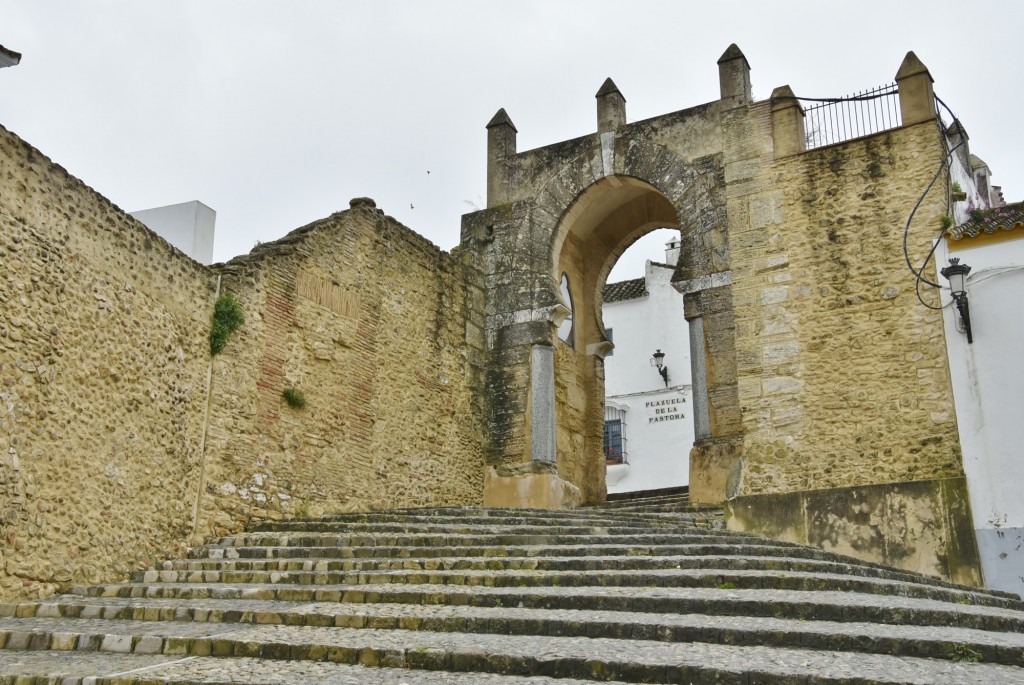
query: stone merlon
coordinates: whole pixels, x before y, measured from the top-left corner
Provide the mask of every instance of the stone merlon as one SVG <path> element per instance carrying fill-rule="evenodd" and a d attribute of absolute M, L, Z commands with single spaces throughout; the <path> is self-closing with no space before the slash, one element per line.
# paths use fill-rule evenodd
<path fill-rule="evenodd" d="M 733 43 L 726 50 L 718 60 L 720 83 L 720 95 L 722 99 L 732 99 L 738 104 L 745 104 L 752 101 L 752 89 L 750 79 L 750 65 L 742 51 Z"/>
<path fill-rule="evenodd" d="M 598 133 L 613 131 L 626 123 L 625 99 L 621 92 L 611 78 L 607 78 L 596 94 L 597 106 Z"/>
<path fill-rule="evenodd" d="M 504 108 L 500 108 L 488 123 L 486 126 L 487 129 L 503 125 L 510 127 L 513 132 L 517 132 L 517 129 Z"/>

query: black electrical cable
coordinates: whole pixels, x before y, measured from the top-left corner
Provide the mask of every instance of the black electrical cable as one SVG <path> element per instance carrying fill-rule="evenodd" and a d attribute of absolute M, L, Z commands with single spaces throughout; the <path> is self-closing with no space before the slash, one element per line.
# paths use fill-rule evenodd
<path fill-rule="evenodd" d="M 770 101 L 785 100 L 796 100 L 816 102 L 832 103 L 854 101 L 865 101 L 890 96 L 899 91 L 895 88 L 875 94 L 870 95 L 833 98 L 819 98 L 783 95 L 770 97 Z"/>
<path fill-rule="evenodd" d="M 949 107 L 938 96 L 935 96 L 935 100 L 945 109 L 950 116 L 953 122 L 957 122 L 957 118 Z"/>
<path fill-rule="evenodd" d="M 906 222 L 903 239 L 903 251 L 908 268 L 918 280 L 936 288 L 942 288 L 943 286 L 926 278 L 922 274 L 938 243 L 936 242 L 922 266 L 920 271 L 914 269 L 909 257 L 908 240 L 910 226 L 914 216 L 925 198 L 942 172 L 947 166 L 954 152 L 964 144 L 962 140 L 955 146 L 949 150 L 932 179 L 914 206 Z M 939 239 L 945 231 L 945 226 L 939 234 Z"/>
<path fill-rule="evenodd" d="M 923 300 L 920 291 L 920 285 L 922 281 L 933 287 L 941 289 L 942 285 L 931 281 L 922 275 L 928 263 L 933 257 L 938 245 L 947 229 L 943 227 L 934 241 L 931 249 L 922 264 L 920 270 L 915 270 L 910 262 L 908 248 L 908 236 L 911 222 L 917 210 L 941 173 L 949 164 L 954 152 L 965 143 L 962 139 L 960 142 L 948 151 L 946 157 L 942 160 L 936 173 L 918 200 L 908 217 L 904 232 L 903 245 L 905 260 L 909 269 L 915 276 L 915 294 L 922 305 L 933 310 L 940 310 L 944 308 L 930 305 Z M 949 114 L 955 124 L 957 119 L 946 103 L 936 96 L 936 100 Z M 941 132 L 945 133 L 946 129 L 939 116 L 937 123 Z M 947 191 L 946 211 L 948 216 L 949 208 L 949 196 Z M 950 180 L 947 176 L 947 185 Z"/>
<path fill-rule="evenodd" d="M 924 301 L 921 295 L 920 290 L 920 286 L 921 280 L 918 278 L 915 282 L 915 293 L 920 303 L 927 308 L 933 310 L 940 310 L 944 309 L 944 306 L 933 306 Z"/>
<path fill-rule="evenodd" d="M 909 257 L 908 237 L 911 223 L 916 212 L 944 169 L 948 168 L 953 153 L 965 143 L 962 139 L 957 145 L 947 151 L 947 155 L 941 162 L 937 171 L 913 207 L 906 222 L 903 237 L 903 249 L 906 265 L 915 277 L 915 293 L 921 304 L 930 309 L 940 310 L 944 307 L 935 307 L 925 302 L 920 293 L 920 284 L 923 282 L 932 287 L 942 289 L 944 286 L 929 279 L 923 275 L 928 263 L 932 258 L 943 235 L 947 230 L 944 226 L 934 241 L 931 249 L 919 269 L 915 269 Z M 795 100 L 830 103 L 872 100 L 890 96 L 899 90 L 893 89 L 870 95 L 835 98 L 818 98 L 783 95 L 770 97 L 770 101 L 783 100 Z M 947 111 L 953 122 L 957 122 L 955 115 L 945 102 L 935 95 L 935 100 Z M 947 130 L 940 117 L 937 117 L 937 125 L 943 134 Z M 947 217 L 950 208 L 947 191 Z"/>

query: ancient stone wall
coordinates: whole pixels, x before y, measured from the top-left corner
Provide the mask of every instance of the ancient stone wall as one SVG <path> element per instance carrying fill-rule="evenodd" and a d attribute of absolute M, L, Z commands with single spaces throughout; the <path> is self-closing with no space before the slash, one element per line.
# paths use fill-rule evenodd
<path fill-rule="evenodd" d="M 70 581 L 98 582 L 114 579 L 168 554 L 179 554 L 192 525 L 191 505 L 197 490 L 209 351 L 207 337 L 216 279 L 210 271 L 188 258 L 4 128 L 0 130 L 0 390 L 0 598 L 47 594 Z"/>
<path fill-rule="evenodd" d="M 0 360 L 0 599 L 48 594 L 69 583 L 110 581 L 172 555 L 204 535 L 237 531 L 245 522 L 261 518 L 378 507 L 481 503 L 483 487 L 483 432 L 470 387 L 479 377 L 481 339 L 467 346 L 467 315 L 482 326 L 483 296 L 464 255 L 449 255 L 375 209 L 369 199 L 222 266 L 206 267 L 194 262 L 11 133 L 0 129 Z M 247 320 L 212 361 L 208 336 L 214 304 L 220 293 L 234 294 Z M 291 408 L 281 396 L 286 387 L 302 391 L 306 408 Z"/>
<path fill-rule="evenodd" d="M 776 160 L 770 172 L 775 184 L 749 201 L 749 222 L 733 222 L 733 299 L 735 308 L 737 373 L 746 439 L 742 480 L 736 492 L 741 495 L 959 477 L 962 471 L 940 313 L 920 304 L 902 252 L 904 222 L 945 155 L 933 120 Z M 920 266 L 940 228 L 946 200 L 938 190 L 927 196 L 918 211 L 910 236 L 911 262 Z M 934 306 L 939 302 L 933 290 L 921 288 L 925 301 Z"/>
<path fill-rule="evenodd" d="M 225 265 L 222 290 L 234 294 L 245 310 L 246 322 L 213 363 L 213 391 L 199 532 L 203 535 L 233 530 L 250 518 L 402 506 L 481 503 L 483 488 L 482 433 L 467 382 L 471 371 L 465 337 L 465 314 L 471 305 L 470 276 L 459 256 L 452 257 L 373 207 L 372 200 L 353 200 L 353 208 L 307 226 Z M 306 407 L 291 408 L 281 394 L 287 387 L 303 392 Z"/>

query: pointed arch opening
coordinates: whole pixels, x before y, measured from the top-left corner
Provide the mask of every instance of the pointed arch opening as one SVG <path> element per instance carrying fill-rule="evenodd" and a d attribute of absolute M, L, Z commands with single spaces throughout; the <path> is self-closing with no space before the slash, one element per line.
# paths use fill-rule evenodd
<path fill-rule="evenodd" d="M 680 229 L 680 221 L 673 203 L 654 186 L 633 177 L 616 176 L 602 179 L 584 190 L 565 212 L 553 236 L 551 278 L 558 286 L 563 305 L 572 309 L 572 343 L 567 345 L 561 330 L 555 343 L 555 375 L 558 469 L 563 478 L 600 491 L 582 493 L 585 502 L 603 499 L 606 486 L 604 475 L 608 460 L 605 400 L 605 357 L 614 346 L 602 320 L 603 292 L 609 273 L 626 250 L 645 234 L 660 228 Z M 647 371 L 653 390 L 663 394 L 670 394 L 677 389 L 664 382 L 655 368 Z M 672 269 L 666 265 L 659 276 L 670 289 Z M 673 448 L 684 463 L 690 446 L 676 444 Z M 668 314 L 685 326 L 681 298 L 677 310 Z M 676 356 L 680 377 L 689 377 L 689 369 L 682 368 L 684 354 Z M 658 345 L 670 346 L 653 340 L 651 348 L 644 353 L 643 364 Z M 627 464 L 615 463 L 615 473 L 630 468 Z M 571 283 L 571 303 L 562 287 Z M 592 477 L 599 470 L 602 477 Z"/>

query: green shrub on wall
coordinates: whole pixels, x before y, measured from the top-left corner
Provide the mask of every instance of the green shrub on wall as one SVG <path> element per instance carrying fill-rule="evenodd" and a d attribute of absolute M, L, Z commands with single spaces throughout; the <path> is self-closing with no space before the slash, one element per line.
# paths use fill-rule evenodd
<path fill-rule="evenodd" d="M 216 302 L 211 324 L 210 339 L 211 354 L 215 355 L 222 351 L 231 333 L 241 326 L 244 322 L 244 315 L 241 307 L 231 293 L 224 293 Z"/>
<path fill-rule="evenodd" d="M 306 399 L 302 391 L 293 387 L 286 387 L 282 393 L 284 399 L 291 408 L 301 409 L 306 406 Z"/>

